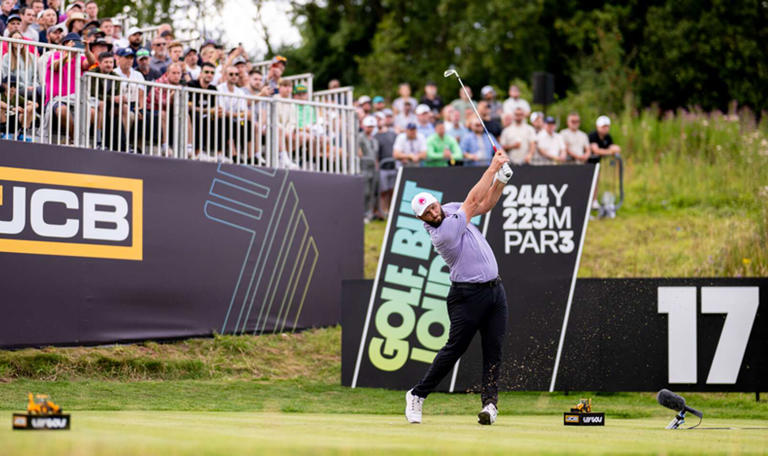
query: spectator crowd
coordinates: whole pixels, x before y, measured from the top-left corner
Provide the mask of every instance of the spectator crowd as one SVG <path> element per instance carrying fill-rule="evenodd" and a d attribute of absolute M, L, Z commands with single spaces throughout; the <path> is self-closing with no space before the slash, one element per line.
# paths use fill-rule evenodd
<path fill-rule="evenodd" d="M 341 139 L 328 132 L 335 123 L 338 128 L 339 115 L 300 102 L 308 100 L 308 88 L 283 77 L 288 60 L 275 55 L 265 72 L 250 61 L 242 45 L 228 50 L 210 39 L 195 49 L 177 40 L 171 25 L 161 24 L 147 41 L 141 28 L 132 27 L 123 32 L 121 22 L 100 16 L 96 0 L 77 0 L 62 8 L 61 0 L 0 0 L 0 34 L 14 41 L 2 41 L 0 49 L 0 138 L 27 140 L 32 129 L 65 131 L 67 138 L 74 138 L 77 75 L 91 74 L 96 82 L 90 85 L 86 117 L 97 146 L 118 142 L 118 149 L 140 152 L 143 144 L 135 144 L 135 137 L 149 135 L 162 151 L 183 145 L 187 156 L 228 161 L 245 156 L 253 164 L 265 163 L 258 151 L 268 120 L 263 105 L 247 96 L 274 97 L 281 165 L 295 168 L 301 160 L 299 152 L 333 160 L 341 156 Z M 386 217 L 390 205 L 397 169 L 404 166 L 488 166 L 494 147 L 505 151 L 513 165 L 542 165 L 596 162 L 603 156 L 618 154 L 620 150 L 610 136 L 610 118 L 600 115 L 587 135 L 578 112 L 567 115 L 566 126 L 558 131 L 556 118 L 534 111 L 515 85 L 508 87 L 508 97 L 501 102 L 493 86 L 483 86 L 475 103 L 471 87 L 459 88 L 456 98 L 447 103 L 438 92 L 437 84 L 426 82 L 420 100 L 413 97 L 410 84 L 401 83 L 392 102 L 381 96 L 362 96 L 354 101 L 358 124 L 356 147 L 362 172 L 366 177 L 366 218 Z M 172 116 L 175 99 L 169 87 L 190 89 L 183 117 Z M 174 144 L 179 122 L 184 122 L 191 133 L 184 145 Z M 331 80 L 328 89 L 339 88 L 339 80 Z M 147 85 L 146 81 L 162 83 L 164 87 Z"/>
<path fill-rule="evenodd" d="M 617 155 L 621 148 L 613 142 L 610 133 L 611 119 L 604 115 L 597 118 L 588 134 L 582 130 L 581 116 L 574 111 L 567 116 L 567 126 L 558 131 L 556 119 L 541 112 L 532 112 L 529 102 L 522 98 L 518 86 L 510 85 L 507 98 L 501 103 L 494 88 L 490 86 L 482 87 L 479 101 L 472 100 L 472 87 L 459 88 L 457 98 L 448 103 L 444 102 L 433 82 L 426 82 L 420 100 L 414 99 L 409 83 L 403 83 L 398 86 L 398 96 L 389 103 L 381 96 L 362 96 L 355 101 L 359 122 L 358 153 L 366 180 L 365 219 L 386 218 L 390 206 L 397 168 L 416 166 L 438 167 L 459 166 L 489 166 L 495 148 L 504 151 L 514 165 L 543 165 L 597 163 L 603 156 Z M 479 116 L 475 114 L 472 103 L 476 105 Z"/>
<path fill-rule="evenodd" d="M 98 129 L 96 145 L 112 144 L 111 148 L 141 152 L 147 141 L 156 142 L 164 152 L 174 145 L 174 107 L 174 90 L 145 84 L 151 82 L 192 89 L 187 104 L 187 126 L 192 131 L 185 146 L 187 157 L 210 158 L 227 161 L 247 153 L 253 164 L 263 163 L 263 158 L 255 152 L 267 127 L 266 108 L 247 96 L 275 97 L 282 165 L 289 167 L 297 166 L 296 150 L 309 148 L 329 159 L 338 159 L 340 139 L 329 131 L 338 124 L 338 113 L 323 112 L 305 104 L 288 103 L 289 100 L 307 101 L 308 86 L 283 78 L 288 59 L 275 55 L 265 71 L 250 60 L 241 45 L 228 50 L 216 42 L 208 39 L 198 47 L 187 47 L 177 39 L 171 26 L 163 23 L 148 37 L 136 26 L 123 31 L 120 21 L 100 16 L 98 2 L 77 0 L 62 8 L 61 0 L 0 0 L 0 35 L 17 41 L 2 41 L 0 51 L 0 138 L 30 140 L 34 130 L 63 132 L 71 143 L 75 135 L 75 96 L 79 75 L 92 74 L 86 114 L 91 133 Z M 137 144 L 136 137 L 148 137 L 143 144 Z M 73 48 L 72 52 L 51 45 Z"/>

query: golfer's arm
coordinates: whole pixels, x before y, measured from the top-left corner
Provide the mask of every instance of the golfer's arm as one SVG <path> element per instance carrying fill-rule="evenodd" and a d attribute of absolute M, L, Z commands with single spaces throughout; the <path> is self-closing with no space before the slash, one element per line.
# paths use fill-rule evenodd
<path fill-rule="evenodd" d="M 487 213 L 489 211 L 496 205 L 502 193 L 505 184 L 500 181 L 494 181 L 490 190 L 485 196 L 482 201 L 478 211 L 475 215 Z"/>
<path fill-rule="evenodd" d="M 470 220 L 470 219 L 476 215 L 481 213 L 480 211 L 483 202 L 490 190 L 496 170 L 488 167 L 481 178 L 470 191 L 467 196 L 461 207 L 466 215 L 467 224 Z"/>

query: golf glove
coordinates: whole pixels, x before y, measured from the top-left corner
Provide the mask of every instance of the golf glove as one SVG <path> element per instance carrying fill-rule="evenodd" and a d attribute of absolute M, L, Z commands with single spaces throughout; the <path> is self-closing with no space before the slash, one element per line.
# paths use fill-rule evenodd
<path fill-rule="evenodd" d="M 511 168 L 507 162 L 497 171 L 495 178 L 499 181 L 506 184 L 512 176 L 513 172 Z"/>

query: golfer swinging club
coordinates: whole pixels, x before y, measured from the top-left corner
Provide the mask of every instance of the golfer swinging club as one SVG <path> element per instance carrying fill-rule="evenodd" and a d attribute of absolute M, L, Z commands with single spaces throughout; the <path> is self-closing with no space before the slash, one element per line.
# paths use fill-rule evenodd
<path fill-rule="evenodd" d="M 418 193 L 411 201 L 413 211 L 423 221 L 435 248 L 449 267 L 452 284 L 447 299 L 447 308 L 450 321 L 449 337 L 445 346 L 440 349 L 428 371 L 419 383 L 406 393 L 406 418 L 411 423 L 420 423 L 422 418 L 422 406 L 425 399 L 449 372 L 468 347 L 478 329 L 482 339 L 483 366 L 482 381 L 482 410 L 478 415 L 480 424 L 489 425 L 495 422 L 497 414 L 497 382 L 501 360 L 501 351 L 508 315 L 505 292 L 498 274 L 498 267 L 493 253 L 485 238 L 470 221 L 474 216 L 486 213 L 498 202 L 504 186 L 512 175 L 507 156 L 500 151 L 495 154 L 489 167 L 470 191 L 463 203 L 448 203 L 441 206 L 433 195 L 427 192 Z"/>

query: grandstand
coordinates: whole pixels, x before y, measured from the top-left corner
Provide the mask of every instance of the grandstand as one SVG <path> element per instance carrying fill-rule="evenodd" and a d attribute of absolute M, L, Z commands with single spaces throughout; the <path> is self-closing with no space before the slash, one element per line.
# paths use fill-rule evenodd
<path fill-rule="evenodd" d="M 35 40 L 15 29 L 17 21 L 10 14 L 12 24 L 0 38 L 3 65 L 0 69 L 0 139 L 91 148 L 156 156 L 349 174 L 359 173 L 359 164 L 356 152 L 357 118 L 352 103 L 352 86 L 315 92 L 312 73 L 282 75 L 286 63 L 284 57 L 252 63 L 246 56 L 231 52 L 226 57 L 220 44 L 194 37 L 177 40 L 171 27 L 166 24 L 131 28 L 131 18 L 123 15 L 106 20 L 86 20 L 84 4 L 73 2 L 49 25 L 40 19 L 36 28 L 50 33 Z M 197 58 L 195 63 L 175 55 L 173 61 L 161 52 L 148 53 L 149 43 L 165 48 L 186 46 L 185 57 Z M 201 67 L 207 62 L 215 71 L 212 79 L 201 86 Z M 278 83 L 289 85 L 291 90 L 280 94 Z M 167 69 L 177 61 L 179 71 Z M 258 79 L 264 82 L 263 87 L 250 82 Z M 272 73 L 270 69 L 275 66 L 282 67 Z M 251 77 L 257 71 L 262 78 Z"/>

